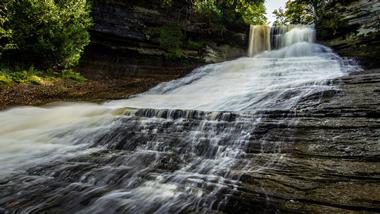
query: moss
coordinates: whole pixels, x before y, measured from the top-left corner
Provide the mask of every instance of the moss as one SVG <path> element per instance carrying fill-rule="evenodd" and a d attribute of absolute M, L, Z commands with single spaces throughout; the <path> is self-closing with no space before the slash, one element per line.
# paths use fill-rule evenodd
<path fill-rule="evenodd" d="M 75 80 L 76 81 L 81 82 L 85 82 L 87 79 L 79 73 L 72 70 L 66 70 L 62 72 L 62 78 L 67 79 Z"/>
<path fill-rule="evenodd" d="M 164 25 L 164 26 L 160 28 L 160 47 L 164 49 L 168 52 L 166 56 L 168 57 L 166 58 L 179 58 L 183 56 L 183 52 L 181 48 L 182 48 L 184 36 L 183 31 L 181 26 L 175 23 L 171 23 L 171 24 Z"/>

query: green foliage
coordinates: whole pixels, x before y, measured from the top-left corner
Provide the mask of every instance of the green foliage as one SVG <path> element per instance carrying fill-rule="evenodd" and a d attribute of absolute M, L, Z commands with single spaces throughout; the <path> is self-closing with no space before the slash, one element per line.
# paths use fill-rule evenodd
<path fill-rule="evenodd" d="M 182 56 L 183 54 L 181 47 L 183 43 L 184 34 L 183 34 L 181 26 L 175 23 L 171 23 L 171 24 L 164 25 L 160 30 L 160 46 L 168 52 L 168 57 L 171 58 L 178 58 Z"/>
<path fill-rule="evenodd" d="M 83 82 L 87 79 L 80 74 L 72 70 L 65 70 L 62 72 L 55 72 L 51 70 L 39 70 L 32 66 L 26 69 L 18 67 L 12 68 L 4 65 L 0 65 L 0 85 L 8 85 L 14 83 L 23 84 L 27 84 L 29 83 L 39 85 L 43 84 L 60 79 L 69 79 L 81 82 Z"/>
<path fill-rule="evenodd" d="M 4 15 L 2 22 L 1 31 L 9 33 L 1 35 L 10 35 L 11 31 L 11 38 L 4 47 L 11 44 L 14 50 L 8 53 L 16 63 L 33 64 L 39 67 L 69 67 L 77 64 L 84 49 L 90 40 L 87 30 L 92 25 L 92 20 L 90 16 L 90 7 L 87 0 L 75 0 L 77 1 L 68 0 L 5 0 L 9 2 L 6 8 L 1 11 Z M 3 53 L 10 49 L 8 48 L 3 48 Z"/>
<path fill-rule="evenodd" d="M 10 41 L 12 37 L 12 30 L 7 27 L 7 25 L 9 21 L 9 17 L 7 16 L 8 12 L 8 8 L 12 2 L 9 0 L 3 0 L 2 4 L 0 4 L 0 59 L 4 49 L 9 49 L 13 47 L 13 46 Z"/>
<path fill-rule="evenodd" d="M 8 85 L 12 83 L 12 78 L 7 73 L 0 71 L 0 85 Z"/>
<path fill-rule="evenodd" d="M 216 0 L 196 0 L 193 6 L 195 11 L 199 13 L 202 13 L 206 15 L 220 17 L 223 15 L 221 9 L 218 7 L 217 2 Z"/>
<path fill-rule="evenodd" d="M 347 8 L 347 4 L 351 3 L 353 0 L 348 0 L 342 1 L 334 0 L 327 3 L 325 7 L 326 9 L 321 13 L 317 23 L 316 23 L 318 31 L 318 36 L 322 39 L 329 39 L 334 38 L 345 35 L 348 32 L 355 32 L 361 26 L 348 26 L 348 19 L 346 19 L 341 15 L 346 13 Z"/>
<path fill-rule="evenodd" d="M 245 23 L 250 24 L 256 25 L 259 24 L 264 24 L 268 21 L 267 20 L 265 16 L 266 9 L 264 5 L 264 4 L 259 1 L 255 2 L 254 2 L 246 0 L 244 1 L 239 1 L 239 3 L 236 7 L 236 12 L 238 12 L 242 17 Z"/>
<path fill-rule="evenodd" d="M 26 70 L 25 69 L 17 68 L 14 70 L 12 70 L 7 67 L 1 66 L 0 69 L 0 84 L 3 85 L 8 85 L 12 83 L 13 82 L 23 84 L 23 83 L 27 83 L 38 84 L 38 85 L 43 84 L 44 81 L 42 75 L 43 77 L 43 72 L 34 68 L 33 66 Z"/>
<path fill-rule="evenodd" d="M 264 24 L 268 21 L 265 16 L 265 11 L 264 0 L 194 0 L 194 10 L 199 13 L 203 14 L 210 17 L 214 20 L 229 21 L 229 22 L 241 19 L 240 20 L 247 24 Z"/>
<path fill-rule="evenodd" d="M 275 25 L 292 24 L 313 24 L 317 23 L 323 13 L 324 7 L 327 1 L 328 0 L 288 0 L 286 4 L 285 12 L 281 9 L 273 11 L 273 13 L 276 17 Z"/>
<path fill-rule="evenodd" d="M 285 11 L 281 8 L 274 10 L 273 13 L 276 17 L 276 19 L 274 23 L 273 24 L 274 26 L 287 25 L 289 21 L 287 20 Z"/>
<path fill-rule="evenodd" d="M 72 70 L 66 70 L 62 72 L 62 78 L 67 79 L 76 80 L 74 81 L 83 82 L 87 80 L 87 79 L 79 73 Z"/>
<path fill-rule="evenodd" d="M 326 38 L 330 37 L 339 36 L 339 28 L 341 32 L 345 30 L 352 31 L 352 29 L 346 29 L 348 25 L 347 20 L 341 17 L 342 12 L 346 9 L 347 5 L 354 0 L 289 0 L 286 4 L 285 11 L 281 9 L 273 11 L 277 18 L 274 25 L 299 24 L 315 24 L 318 29 L 318 36 L 321 38 Z M 326 8 L 334 8 L 333 10 Z"/>

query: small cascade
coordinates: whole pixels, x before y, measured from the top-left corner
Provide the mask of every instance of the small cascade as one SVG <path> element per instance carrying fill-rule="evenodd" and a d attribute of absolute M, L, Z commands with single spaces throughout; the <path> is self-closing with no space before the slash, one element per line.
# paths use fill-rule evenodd
<path fill-rule="evenodd" d="M 270 38 L 270 29 L 268 26 L 260 25 L 251 25 L 250 28 L 249 44 L 249 48 L 248 55 L 252 57 L 253 56 L 259 53 L 270 50 L 271 49 Z"/>
<path fill-rule="evenodd" d="M 262 169 L 269 169 L 283 161 L 281 151 L 288 139 L 283 138 L 281 132 L 271 141 L 264 136 L 268 129 L 274 129 L 296 123 L 291 117 L 298 104 L 305 100 L 311 105 L 318 104 L 321 93 L 335 93 L 336 88 L 331 80 L 344 76 L 354 69 L 348 61 L 334 54 L 330 48 L 311 43 L 316 39 L 314 29 L 306 26 L 271 28 L 267 26 L 251 26 L 249 55 L 253 56 L 201 67 L 184 77 L 170 82 L 162 83 L 146 92 L 124 100 L 113 101 L 99 105 L 69 103 L 52 106 L 15 108 L 0 113 L 0 213 L 77 213 L 81 214 L 156 213 L 164 214 L 179 213 L 242 213 L 237 208 L 247 212 L 246 206 L 257 202 L 249 199 L 250 190 L 245 192 L 243 180 L 257 184 L 256 178 L 247 175 L 267 176 L 259 174 Z M 266 200 L 264 187 L 260 194 Z M 271 113 L 276 114 L 276 118 L 270 117 Z"/>
<path fill-rule="evenodd" d="M 269 50 L 276 50 L 287 47 L 300 42 L 304 42 L 311 43 L 315 42 L 316 38 L 316 34 L 315 30 L 313 26 L 303 25 L 298 25 L 276 26 L 271 27 L 264 25 L 251 25 L 250 30 L 248 56 L 252 57 Z"/>
<path fill-rule="evenodd" d="M 274 51 L 275 50 L 279 49 L 285 46 L 283 36 L 284 38 L 285 33 L 289 31 L 290 26 L 274 26 L 269 29 L 271 29 L 271 33 L 270 37 L 271 41 L 271 47 Z"/>

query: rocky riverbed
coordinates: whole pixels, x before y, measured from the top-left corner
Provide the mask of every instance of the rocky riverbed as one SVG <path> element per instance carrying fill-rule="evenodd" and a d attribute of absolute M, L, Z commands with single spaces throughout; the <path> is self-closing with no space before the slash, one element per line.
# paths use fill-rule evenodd
<path fill-rule="evenodd" d="M 171 209 L 177 209 L 182 213 L 189 213 L 205 211 L 219 213 L 380 213 L 380 112 L 378 96 L 380 92 L 380 68 L 356 73 L 333 81 L 339 85 L 339 89 L 309 96 L 299 103 L 297 107 L 289 111 L 274 111 L 251 113 L 212 113 L 192 111 L 167 111 L 122 109 L 115 112 L 126 116 L 116 120 L 117 125 L 102 133 L 97 133 L 91 144 L 94 148 L 103 147 L 98 151 L 77 157 L 54 161 L 33 167 L 24 172 L 17 173 L 0 181 L 0 213 L 68 213 L 77 212 L 90 213 L 106 211 L 120 213 L 139 209 L 144 212 L 156 210 L 165 202 L 156 197 L 157 202 L 145 207 L 144 201 L 151 196 L 138 195 L 142 192 L 133 192 L 135 187 L 144 183 L 153 184 L 145 187 L 156 189 L 158 194 L 162 191 L 170 193 L 170 186 L 162 190 L 155 184 L 163 179 L 183 185 L 191 183 L 191 191 L 178 189 L 183 194 L 180 201 L 189 200 L 187 204 L 171 202 Z M 199 157 L 214 157 L 212 139 L 200 133 L 197 139 L 203 139 L 195 147 L 187 142 L 188 135 L 201 128 L 219 139 L 218 144 L 229 143 L 243 134 L 240 128 L 254 126 L 248 136 L 247 143 L 234 148 L 244 152 L 239 161 L 231 167 L 226 176 L 233 182 L 214 180 L 201 181 L 193 180 L 179 181 L 173 178 L 159 178 L 158 175 L 169 175 Z M 200 189 L 209 189 L 203 199 L 194 204 L 192 195 Z M 149 149 L 156 152 L 137 152 L 142 148 Z M 127 194 L 112 199 L 118 192 Z M 76 141 L 86 141 L 85 137 Z"/>

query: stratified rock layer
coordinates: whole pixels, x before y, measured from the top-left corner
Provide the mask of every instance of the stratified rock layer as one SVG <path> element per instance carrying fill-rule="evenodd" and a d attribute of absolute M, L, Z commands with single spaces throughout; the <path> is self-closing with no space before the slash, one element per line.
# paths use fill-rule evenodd
<path fill-rule="evenodd" d="M 184 73 L 190 72 L 196 66 L 202 64 L 206 61 L 221 61 L 245 55 L 247 43 L 245 39 L 248 27 L 240 23 L 225 24 L 223 32 L 207 21 L 203 20 L 201 16 L 193 11 L 191 2 L 185 0 L 171 1 L 171 6 L 163 6 L 163 1 L 159 0 L 148 1 L 144 0 L 94 0 L 92 4 L 92 14 L 94 21 L 94 25 L 90 31 L 91 37 L 91 42 L 81 60 L 80 70 L 91 77 L 105 78 L 136 76 L 148 76 Z M 183 35 L 180 56 L 171 57 L 167 50 L 160 46 L 160 31 L 162 26 L 176 24 L 182 31 Z"/>
<path fill-rule="evenodd" d="M 280 210 L 292 213 L 376 213 L 380 211 L 380 110 L 378 97 L 380 85 L 380 70 L 373 70 L 348 76 L 341 80 L 341 91 L 331 99 L 321 98 L 321 103 L 316 105 L 305 102 L 299 106 L 296 113 L 290 115 L 294 118 L 284 123 L 279 122 L 284 115 L 270 113 L 271 120 L 266 120 L 257 131 L 258 132 L 256 141 L 260 142 L 259 146 L 252 144 L 252 155 L 257 161 L 259 166 L 272 161 L 269 165 L 263 167 L 254 172 L 246 173 L 242 178 L 242 188 L 230 203 L 234 205 L 230 212 L 240 207 L 245 212 L 264 209 L 270 213 Z M 268 149 L 268 145 L 276 145 L 276 150 Z"/>
<path fill-rule="evenodd" d="M 378 67 L 380 62 L 380 2 L 375 0 L 348 0 L 346 1 L 334 0 L 329 2 L 328 6 L 324 11 L 327 15 L 323 17 L 319 26 L 317 26 L 320 34 L 319 36 L 319 40 L 334 48 L 340 55 L 345 56 L 355 57 L 361 60 L 363 65 L 370 67 Z"/>
<path fill-rule="evenodd" d="M 252 113 L 206 112 L 178 110 L 122 109 L 115 111 L 115 115 L 127 115 L 115 121 L 115 125 L 105 134 L 94 139 L 90 136 L 82 138 L 83 142 L 92 139 L 92 147 L 103 147 L 100 151 L 67 160 L 60 160 L 31 168 L 24 173 L 13 175 L 0 181 L 0 213 L 19 213 L 23 212 L 40 213 L 104 212 L 127 213 L 134 209 L 121 201 L 104 204 L 100 198 L 122 191 L 134 191 L 135 187 L 147 181 L 155 181 L 159 175 L 170 175 L 200 157 L 204 160 L 215 158 L 214 143 L 209 134 L 218 140 L 218 145 L 226 145 L 228 149 L 236 138 L 242 135 L 249 136 L 248 143 L 234 148 L 244 151 L 235 165 L 231 168 L 225 181 L 221 183 L 217 179 L 197 180 L 188 180 L 184 183 L 178 183 L 180 192 L 181 185 L 189 185 L 196 192 L 199 188 L 205 191 L 220 187 L 218 191 L 209 196 L 204 196 L 195 204 L 184 199 L 188 203 L 174 203 L 165 211 L 172 212 L 191 213 L 204 211 L 220 213 L 380 213 L 380 101 L 378 97 L 380 90 L 380 70 L 368 70 L 363 72 L 355 73 L 336 81 L 340 85 L 339 90 L 314 95 L 303 100 L 296 108 L 289 111 L 277 111 Z M 137 203 L 140 212 L 151 213 L 163 204 L 141 203 L 132 200 L 139 195 L 132 194 L 130 203 Z M 197 143 L 193 144 L 190 135 L 197 138 Z M 252 130 L 248 135 L 240 130 Z"/>

